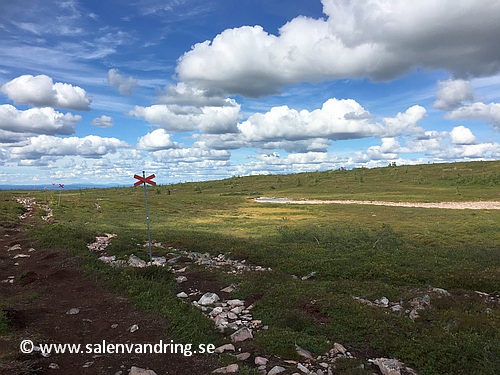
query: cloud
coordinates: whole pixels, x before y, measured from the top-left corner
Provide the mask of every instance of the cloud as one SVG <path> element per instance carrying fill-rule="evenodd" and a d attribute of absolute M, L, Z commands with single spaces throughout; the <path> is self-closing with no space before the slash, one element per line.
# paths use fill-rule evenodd
<path fill-rule="evenodd" d="M 215 106 L 207 106 L 201 107 L 159 104 L 148 107 L 137 106 L 128 114 L 137 117 L 141 117 L 152 124 L 160 126 L 168 131 L 175 132 L 195 131 L 198 130 L 204 133 L 213 134 L 231 133 L 236 131 L 236 125 L 240 117 L 240 105 L 230 99 L 225 99 L 228 105 L 223 107 Z"/>
<path fill-rule="evenodd" d="M 172 104 L 194 106 L 200 107 L 207 106 L 224 106 L 233 105 L 233 102 L 227 100 L 225 96 L 218 95 L 215 93 L 211 93 L 206 90 L 191 86 L 181 82 L 174 85 L 166 86 L 165 93 L 158 98 L 158 102 L 164 104 Z"/>
<path fill-rule="evenodd" d="M 448 80 L 438 82 L 438 91 L 436 96 L 436 100 L 434 103 L 434 107 L 443 110 L 451 110 L 456 108 L 462 105 L 466 102 L 470 102 L 474 100 L 474 97 L 470 83 L 470 81 L 462 80 Z"/>
<path fill-rule="evenodd" d="M 426 116 L 427 112 L 425 108 L 418 105 L 414 105 L 406 110 L 405 112 L 399 113 L 394 117 L 387 117 L 383 119 L 385 125 L 383 130 L 380 134 L 386 137 L 391 137 L 405 133 L 409 132 L 414 133 L 419 133 L 424 132 L 422 128 L 417 125 Z"/>
<path fill-rule="evenodd" d="M 11 156 L 15 159 L 38 159 L 44 156 L 66 156 L 70 155 L 81 156 L 87 158 L 99 158 L 110 153 L 115 153 L 117 149 L 129 147 L 128 144 L 115 138 L 103 138 L 98 136 L 92 135 L 81 138 L 75 137 L 62 138 L 45 135 L 38 135 L 40 136 L 28 138 L 28 144 L 18 147 L 11 147 Z"/>
<path fill-rule="evenodd" d="M 194 147 L 163 150 L 154 152 L 151 154 L 154 161 L 164 163 L 203 164 L 213 162 L 227 162 L 231 155 L 229 151 L 223 150 L 214 150 L 206 149 L 196 144 L 192 146 Z"/>
<path fill-rule="evenodd" d="M 500 131 L 500 103 L 493 103 L 487 104 L 480 102 L 476 102 L 474 103 L 462 106 L 446 114 L 445 116 L 447 119 L 458 120 L 468 119 L 469 120 L 483 120 L 489 123 L 493 124 L 494 129 Z"/>
<path fill-rule="evenodd" d="M 81 120 L 81 116 L 68 113 L 64 114 L 48 107 L 40 108 L 33 108 L 26 110 L 19 110 L 13 106 L 8 104 L 0 105 L 0 129 L 3 130 L 16 133 L 29 133 L 53 135 L 72 135 L 75 131 L 75 124 Z"/>
<path fill-rule="evenodd" d="M 458 126 L 454 128 L 453 128 L 451 132 L 450 133 L 451 140 L 453 144 L 460 145 L 471 145 L 476 143 L 476 138 L 470 129 L 466 127 L 462 126 Z"/>
<path fill-rule="evenodd" d="M 113 120 L 110 116 L 102 115 L 102 116 L 98 118 L 94 118 L 91 122 L 91 125 L 97 126 L 101 128 L 111 128 L 113 125 Z"/>
<path fill-rule="evenodd" d="M 152 132 L 138 139 L 137 148 L 141 150 L 157 151 L 160 150 L 175 148 L 179 147 L 178 143 L 172 141 L 170 135 L 163 129 L 157 129 Z"/>
<path fill-rule="evenodd" d="M 194 45 L 192 49 L 179 58 L 176 69 L 177 77 L 180 81 L 211 91 L 255 97 L 277 93 L 285 85 L 307 81 L 312 82 L 345 78 L 360 78 L 367 77 L 374 80 L 388 80 L 410 71 L 416 67 L 447 70 L 458 76 L 484 76 L 500 72 L 500 51 L 497 47 L 497 40 L 492 36 L 500 34 L 500 25 L 498 18 L 500 3 L 490 0 L 480 4 L 473 0 L 442 0 L 438 2 L 405 0 L 401 1 L 379 0 L 368 3 L 353 1 L 322 0 L 326 19 L 315 19 L 304 17 L 297 17 L 280 28 L 278 35 L 269 34 L 260 26 L 246 26 L 225 30 L 214 38 Z"/>
<path fill-rule="evenodd" d="M 292 141 L 317 138 L 323 138 L 334 140 L 368 137 L 379 133 L 380 127 L 369 120 L 365 109 L 353 99 L 337 99 L 333 98 L 325 102 L 321 109 L 317 109 L 310 112 L 306 110 L 298 111 L 287 106 L 274 107 L 265 114 L 256 113 L 237 126 L 245 140 L 250 142 L 273 141 L 287 140 Z"/>
<path fill-rule="evenodd" d="M 126 95 L 131 95 L 133 89 L 137 84 L 137 79 L 130 76 L 129 77 L 125 77 L 119 73 L 118 69 L 110 69 L 108 72 L 108 81 L 109 85 L 117 89 L 121 94 Z"/>
<path fill-rule="evenodd" d="M 36 107 L 51 107 L 86 111 L 90 109 L 91 100 L 87 95 L 84 89 L 67 83 L 53 82 L 52 78 L 46 75 L 40 75 L 36 76 L 28 75 L 23 75 L 4 84 L 0 89 L 0 91 L 16 104 L 23 104 L 32 105 Z"/>
<path fill-rule="evenodd" d="M 394 136 L 409 132 L 419 132 L 423 130 L 416 124 L 425 116 L 426 112 L 424 108 L 419 106 L 414 106 L 392 118 L 388 117 L 383 119 L 383 123 L 377 123 L 373 121 L 373 116 L 353 99 L 339 99 L 333 98 L 326 101 L 321 108 L 312 111 L 291 109 L 287 106 L 275 107 L 263 114 L 258 113 L 251 116 L 245 121 L 238 125 L 242 138 L 249 143 L 272 144 L 278 145 L 284 141 L 295 142 L 306 140 L 312 141 L 309 146 L 297 144 L 296 152 L 300 149 L 307 151 L 313 151 L 324 150 L 327 145 L 327 140 L 332 141 L 365 138 L 375 136 Z M 263 148 L 270 148 L 268 145 Z"/>

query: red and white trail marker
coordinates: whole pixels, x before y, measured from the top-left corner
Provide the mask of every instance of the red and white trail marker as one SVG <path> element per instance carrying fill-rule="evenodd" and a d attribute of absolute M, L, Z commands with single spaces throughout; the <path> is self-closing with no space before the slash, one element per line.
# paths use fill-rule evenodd
<path fill-rule="evenodd" d="M 150 259 L 150 263 L 152 266 L 152 248 L 150 232 L 150 225 L 148 209 L 147 192 L 146 185 L 149 184 L 156 187 L 156 182 L 152 179 L 156 177 L 155 174 L 149 175 L 147 178 L 144 171 L 142 172 L 143 176 L 142 177 L 136 174 L 134 176 L 138 181 L 134 182 L 134 187 L 140 186 L 142 184 L 144 187 L 144 195 L 146 210 L 146 214 L 147 230 L 149 250 Z"/>
<path fill-rule="evenodd" d="M 153 174 L 147 177 L 144 176 L 144 171 L 142 177 L 136 174 L 135 173 L 134 178 L 140 180 L 134 183 L 134 187 L 136 187 L 142 184 L 149 184 L 153 186 L 156 186 L 156 182 L 152 180 L 152 179 L 156 177 L 155 174 Z"/>

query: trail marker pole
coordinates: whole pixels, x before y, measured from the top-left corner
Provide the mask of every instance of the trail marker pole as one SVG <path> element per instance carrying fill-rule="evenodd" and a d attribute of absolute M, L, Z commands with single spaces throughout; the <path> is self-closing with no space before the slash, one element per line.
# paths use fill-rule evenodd
<path fill-rule="evenodd" d="M 58 202 L 58 206 L 60 205 L 61 197 L 61 192 L 64 187 L 64 184 L 59 184 L 59 190 L 60 188 L 59 193 Z"/>
<path fill-rule="evenodd" d="M 144 194 L 146 213 L 147 232 L 148 238 L 148 242 L 150 261 L 150 265 L 152 265 L 152 246 L 150 232 L 150 223 L 148 209 L 147 195 L 147 191 L 146 184 L 149 184 L 156 187 L 156 182 L 152 180 L 156 176 L 153 174 L 145 178 L 145 171 L 142 172 L 143 176 L 142 177 L 136 174 L 133 176 L 140 181 L 134 182 L 134 188 L 142 184 L 143 184 L 144 190 Z"/>

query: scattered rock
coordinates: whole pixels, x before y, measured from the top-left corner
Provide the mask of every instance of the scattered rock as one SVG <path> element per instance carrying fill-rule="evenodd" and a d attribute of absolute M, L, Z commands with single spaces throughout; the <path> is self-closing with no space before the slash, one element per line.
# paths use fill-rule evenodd
<path fill-rule="evenodd" d="M 127 262 L 129 266 L 139 268 L 143 268 L 147 266 L 147 262 L 146 262 L 143 260 L 132 254 L 131 254 Z"/>
<path fill-rule="evenodd" d="M 12 246 L 7 249 L 7 251 L 16 251 L 21 250 L 21 246 L 20 244 L 16 244 Z"/>
<path fill-rule="evenodd" d="M 55 363 L 50 363 L 48 367 L 50 369 L 56 370 L 60 369 L 59 365 Z"/>
<path fill-rule="evenodd" d="M 153 370 L 145 369 L 140 368 L 135 366 L 132 366 L 130 370 L 128 375 L 157 375 Z"/>
<path fill-rule="evenodd" d="M 229 293 L 233 292 L 236 288 L 237 287 L 233 284 L 230 285 L 220 290 L 222 291 L 220 292 Z"/>
<path fill-rule="evenodd" d="M 226 351 L 235 351 L 235 348 L 233 344 L 227 344 L 220 346 L 215 349 L 214 352 L 217 353 L 222 353 Z"/>
<path fill-rule="evenodd" d="M 317 273 L 318 272 L 311 272 L 311 273 L 302 277 L 301 280 L 307 280 L 312 278 L 316 278 L 315 277 Z"/>
<path fill-rule="evenodd" d="M 387 308 L 388 306 L 389 308 L 389 302 L 388 298 L 384 297 L 381 297 L 381 298 L 377 300 L 376 299 L 374 303 L 381 307 Z"/>
<path fill-rule="evenodd" d="M 133 333 L 137 331 L 138 329 L 139 331 L 139 328 L 137 324 L 132 325 L 129 329 L 129 332 Z"/>
<path fill-rule="evenodd" d="M 80 309 L 78 308 L 73 308 L 69 309 L 66 313 L 68 315 L 75 315 L 79 313 L 80 311 Z"/>
<path fill-rule="evenodd" d="M 27 254 L 18 254 L 14 256 L 13 259 L 24 258 L 28 258 L 31 256 Z"/>
<path fill-rule="evenodd" d="M 263 366 L 267 365 L 268 361 L 268 359 L 263 357 L 257 356 L 254 360 L 255 365 L 259 366 Z"/>
<path fill-rule="evenodd" d="M 179 276 L 176 278 L 175 279 L 179 284 L 187 281 L 188 280 L 186 276 Z"/>
<path fill-rule="evenodd" d="M 181 292 L 176 295 L 178 298 L 187 298 L 188 296 L 185 292 Z"/>
<path fill-rule="evenodd" d="M 275 375 L 283 372 L 287 370 L 283 367 L 279 366 L 275 366 L 266 374 L 269 375 Z"/>
<path fill-rule="evenodd" d="M 234 300 L 230 300 L 226 301 L 228 305 L 229 304 L 232 307 L 240 306 L 244 306 L 244 301 L 237 299 L 232 299 Z"/>
<path fill-rule="evenodd" d="M 241 353 L 237 355 L 236 354 L 236 359 L 242 361 L 246 360 L 252 355 L 248 352 L 244 352 L 242 353 Z"/>
<path fill-rule="evenodd" d="M 369 361 L 377 365 L 383 375 L 417 375 L 417 373 L 412 369 L 406 366 L 401 362 L 395 359 L 381 358 L 374 359 L 370 359 Z"/>
<path fill-rule="evenodd" d="M 302 372 L 309 375 L 310 374 L 312 374 L 312 372 L 304 365 L 300 363 L 298 363 L 297 366 L 298 369 Z"/>
<path fill-rule="evenodd" d="M 347 350 L 342 344 L 338 343 L 334 343 L 333 352 L 334 350 L 335 354 L 339 353 L 344 355 L 345 353 L 346 355 Z"/>
<path fill-rule="evenodd" d="M 296 344 L 295 345 L 295 346 L 297 354 L 307 359 L 312 360 L 314 359 L 312 355 L 309 351 L 302 348 Z"/>
<path fill-rule="evenodd" d="M 435 288 L 435 287 L 430 289 L 431 291 L 439 294 L 446 297 L 451 297 L 451 292 L 450 294 L 447 290 L 440 288 Z"/>
<path fill-rule="evenodd" d="M 81 367 L 85 368 L 88 368 L 92 366 L 94 363 L 94 361 L 87 361 L 89 362 L 85 362 L 85 364 Z"/>
<path fill-rule="evenodd" d="M 218 301 L 220 300 L 220 298 L 216 293 L 208 292 L 207 292 L 199 299 L 198 304 L 204 306 L 213 304 Z"/>
<path fill-rule="evenodd" d="M 232 334 L 230 336 L 232 342 L 239 342 L 244 341 L 248 339 L 253 339 L 253 335 L 251 330 L 250 329 L 246 327 L 242 327 Z"/>
<path fill-rule="evenodd" d="M 230 364 L 232 365 L 227 365 L 229 366 L 219 368 L 211 372 L 214 373 L 220 373 L 224 374 L 231 373 L 237 373 L 239 370 L 239 365 L 237 364 Z"/>

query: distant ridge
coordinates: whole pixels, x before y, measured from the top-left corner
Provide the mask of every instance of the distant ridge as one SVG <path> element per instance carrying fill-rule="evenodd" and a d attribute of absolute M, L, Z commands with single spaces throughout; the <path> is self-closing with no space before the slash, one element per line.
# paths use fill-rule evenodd
<path fill-rule="evenodd" d="M 61 190 L 59 184 L 54 185 L 50 184 L 18 185 L 10 184 L 0 184 L 0 190 L 16 190 L 31 191 L 35 190 L 46 191 L 50 191 Z M 97 188 L 104 188 L 121 187 L 126 185 L 117 183 L 115 184 L 98 185 L 86 184 L 64 184 L 64 188 L 62 190 L 74 190 L 82 189 Z"/>

